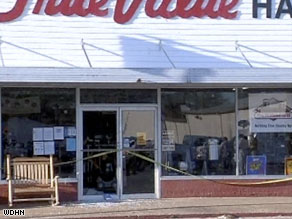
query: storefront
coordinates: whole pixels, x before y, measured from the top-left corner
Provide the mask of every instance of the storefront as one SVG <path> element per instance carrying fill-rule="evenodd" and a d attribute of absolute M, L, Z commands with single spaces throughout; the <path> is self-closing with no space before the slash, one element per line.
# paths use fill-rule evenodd
<path fill-rule="evenodd" d="M 180 5 L 174 1 L 169 5 L 173 13 L 164 13 L 168 5 L 167 1 L 147 1 L 143 8 L 139 1 L 108 1 L 99 4 L 89 0 L 87 10 L 80 11 L 76 2 L 69 11 L 64 2 L 60 8 L 35 0 L 30 2 L 6 0 L 0 3 L 0 73 L 1 99 L 1 161 L 0 202 L 6 202 L 7 190 L 5 179 L 5 155 L 29 157 L 53 154 L 57 163 L 71 161 L 77 161 L 55 167 L 55 171 L 60 177 L 61 200 L 116 200 L 132 198 L 154 198 L 200 196 L 234 196 L 291 195 L 290 182 L 274 183 L 259 186 L 247 185 L 251 183 L 289 178 L 292 152 L 292 27 L 291 23 L 292 9 L 289 1 L 277 1 L 273 6 L 237 1 L 216 1 L 216 6 L 210 2 L 200 6 L 204 17 L 184 11 L 187 5 Z M 160 8 L 155 17 L 151 8 L 155 2 Z M 193 1 L 193 13 L 198 13 L 199 1 Z M 275 11 L 275 18 L 264 18 L 269 11 Z M 120 14 L 126 3 L 130 13 Z"/>

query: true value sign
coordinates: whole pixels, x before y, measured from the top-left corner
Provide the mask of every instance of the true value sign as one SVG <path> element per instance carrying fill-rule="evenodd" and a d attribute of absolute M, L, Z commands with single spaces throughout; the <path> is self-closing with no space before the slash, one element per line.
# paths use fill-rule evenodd
<path fill-rule="evenodd" d="M 114 18 L 115 22 L 122 24 L 126 23 L 132 19 L 141 5 L 145 2 L 145 11 L 146 15 L 152 18 L 161 17 L 168 19 L 176 17 L 185 18 L 195 17 L 200 18 L 206 16 L 210 18 L 216 18 L 235 19 L 239 12 L 239 4 L 240 0 L 196 0 L 195 2 L 191 0 L 116 0 L 116 4 L 114 10 Z M 43 8 L 45 14 L 50 15 L 63 14 L 61 15 L 68 16 L 75 15 L 84 17 L 90 15 L 103 17 L 109 15 L 109 9 L 107 6 L 110 0 L 37 0 L 33 9 L 33 14 L 40 14 Z M 16 0 L 14 5 L 10 11 L 0 13 L 0 22 L 7 22 L 12 21 L 20 17 L 28 5 L 29 0 Z M 253 18 L 258 18 L 258 9 L 266 10 L 266 18 L 272 18 L 272 0 L 253 0 Z M 281 0 L 275 12 L 275 18 L 280 18 L 284 14 L 289 14 L 292 19 L 292 7 L 291 0 Z M 169 9 L 174 2 L 175 2 L 175 8 Z"/>

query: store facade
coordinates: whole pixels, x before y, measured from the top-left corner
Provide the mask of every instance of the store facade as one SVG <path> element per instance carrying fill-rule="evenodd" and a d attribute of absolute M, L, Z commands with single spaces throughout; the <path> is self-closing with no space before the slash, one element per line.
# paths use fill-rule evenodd
<path fill-rule="evenodd" d="M 87 11 L 75 2 L 70 10 L 62 0 L 59 7 L 54 7 L 51 0 L 46 5 L 41 1 L 15 1 L 7 0 L 0 3 L 0 54 L 1 116 L 1 161 L 0 202 L 7 202 L 7 186 L 5 180 L 5 155 L 30 157 L 54 154 L 57 163 L 72 161 L 72 163 L 57 166 L 55 170 L 60 177 L 61 200 L 110 200 L 136 198 L 151 198 L 205 196 L 234 196 L 291 195 L 290 182 L 274 183 L 258 186 L 240 184 L 282 179 L 288 180 L 291 169 L 289 165 L 292 154 L 292 48 L 291 1 L 277 1 L 273 5 L 238 1 L 207 1 L 203 4 L 198 1 L 190 1 L 193 5 L 192 9 L 186 10 L 187 5 L 173 1 L 168 5 L 167 1 L 107 1 L 103 2 L 83 1 L 88 3 Z M 265 18 L 269 11 L 275 11 L 275 18 Z M 129 7 L 129 13 L 120 13 L 124 7 Z M 156 12 L 153 5 L 161 8 Z M 171 8 L 173 13 L 164 13 Z"/>

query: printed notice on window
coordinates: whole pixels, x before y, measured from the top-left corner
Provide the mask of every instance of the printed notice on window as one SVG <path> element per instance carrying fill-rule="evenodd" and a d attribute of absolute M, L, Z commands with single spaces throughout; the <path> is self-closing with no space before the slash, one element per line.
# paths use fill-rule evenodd
<path fill-rule="evenodd" d="M 60 126 L 58 127 L 54 127 L 54 139 L 57 140 L 64 140 L 64 127 Z"/>
<path fill-rule="evenodd" d="M 66 151 L 72 151 L 70 152 L 76 151 L 76 139 L 74 138 L 66 138 Z"/>
<path fill-rule="evenodd" d="M 33 141 L 43 141 L 43 128 L 33 128 Z"/>
<path fill-rule="evenodd" d="M 55 154 L 55 145 L 54 141 L 47 141 L 49 142 L 44 142 L 44 154 L 47 155 L 51 155 Z"/>
<path fill-rule="evenodd" d="M 74 127 L 66 127 L 65 130 L 65 136 L 68 137 L 75 137 L 76 135 L 76 128 Z"/>
<path fill-rule="evenodd" d="M 162 151 L 175 151 L 175 145 L 174 130 L 164 130 L 162 134 Z"/>
<path fill-rule="evenodd" d="M 43 137 L 44 141 L 50 141 L 54 140 L 54 137 L 53 128 L 51 127 L 47 128 L 44 128 L 43 131 Z"/>
<path fill-rule="evenodd" d="M 137 132 L 137 145 L 144 146 L 146 145 L 146 132 Z"/>
<path fill-rule="evenodd" d="M 283 133 L 292 132 L 292 94 L 286 93 L 250 93 L 249 96 L 249 103 L 250 125 L 250 132 L 259 133 L 268 133 L 272 132 Z"/>
<path fill-rule="evenodd" d="M 128 138 L 124 138 L 123 141 L 123 147 L 125 148 L 129 148 L 130 146 L 130 139 Z"/>
<path fill-rule="evenodd" d="M 44 155 L 44 142 L 34 142 L 33 145 L 33 154 L 36 155 Z"/>

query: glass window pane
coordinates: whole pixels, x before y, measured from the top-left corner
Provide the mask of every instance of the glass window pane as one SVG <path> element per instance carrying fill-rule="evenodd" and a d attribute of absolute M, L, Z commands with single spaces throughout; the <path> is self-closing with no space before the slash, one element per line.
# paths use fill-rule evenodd
<path fill-rule="evenodd" d="M 150 193 L 154 193 L 154 164 L 147 161 L 136 156 L 123 152 L 123 194 L 135 194 Z M 142 152 L 135 152 L 137 153 L 153 160 L 155 159 L 154 152 L 150 151 L 144 151 Z"/>
<path fill-rule="evenodd" d="M 57 89 L 25 88 L 2 88 L 2 126 L 3 140 L 2 149 L 3 153 L 2 162 L 5 154 L 10 154 L 14 157 L 18 156 L 29 157 L 36 156 L 36 151 L 34 151 L 34 145 L 33 130 L 38 127 L 44 135 L 44 128 L 48 128 L 47 131 L 52 131 L 54 127 L 60 127 L 64 131 L 63 136 L 64 138 L 56 140 L 53 136 L 45 138 L 43 137 L 37 141 L 46 142 L 53 142 L 54 148 L 55 162 L 61 162 L 75 160 L 76 156 L 76 150 L 75 105 L 75 89 Z M 61 177 L 75 177 L 75 164 L 71 164 L 58 167 L 55 173 Z M 45 146 L 39 155 L 47 155 L 47 153 L 54 153 L 46 151 L 46 147 Z"/>
<path fill-rule="evenodd" d="M 285 171 L 285 159 L 292 155 L 292 89 L 241 89 L 239 92 L 239 120 L 238 124 L 239 146 L 239 175 L 283 175 Z"/>
<path fill-rule="evenodd" d="M 132 110 L 124 110 L 122 113 L 122 124 L 123 146 L 124 148 L 137 149 L 154 149 L 155 145 L 155 111 L 150 111 Z"/>
<path fill-rule="evenodd" d="M 235 131 L 235 92 L 230 89 L 214 89 L 210 90 L 204 89 L 199 90 L 189 89 L 178 89 L 176 90 L 168 89 L 162 91 L 162 162 L 167 165 L 195 175 L 230 175 L 235 174 Z M 171 171 L 164 170 L 162 175 L 179 175 L 178 173 Z"/>
<path fill-rule="evenodd" d="M 81 103 L 157 103 L 157 90 L 149 89 L 145 90 L 139 89 L 82 89 L 81 92 Z"/>
<path fill-rule="evenodd" d="M 117 149 L 117 111 L 83 111 L 83 157 L 85 158 L 95 156 L 94 158 L 83 161 L 83 195 L 117 195 L 117 179 L 116 175 L 117 161 L 117 156 L 116 152 L 112 153 L 111 151 Z"/>
<path fill-rule="evenodd" d="M 155 110 L 122 110 L 122 127 L 123 149 L 128 150 L 150 159 L 155 160 L 154 152 L 155 148 Z M 131 153 L 123 152 L 123 193 L 125 194 L 154 193 L 154 164 Z"/>

